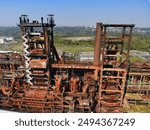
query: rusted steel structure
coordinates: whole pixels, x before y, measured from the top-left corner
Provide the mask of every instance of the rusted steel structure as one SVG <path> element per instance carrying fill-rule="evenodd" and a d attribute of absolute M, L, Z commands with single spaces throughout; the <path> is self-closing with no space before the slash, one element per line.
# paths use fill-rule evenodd
<path fill-rule="evenodd" d="M 135 25 L 129 25 L 111 24 L 97 24 L 97 26 L 101 26 L 99 28 L 101 37 L 100 40 L 100 55 L 101 59 L 99 63 L 100 63 L 100 74 L 98 96 L 98 100 L 97 111 L 100 112 L 100 111 L 107 112 L 117 112 L 118 108 L 122 107 L 124 99 L 125 93 L 126 83 L 126 79 L 128 71 L 129 55 L 131 41 L 132 35 L 132 30 L 134 26 Z M 122 29 L 122 33 L 117 37 L 112 36 L 108 33 L 108 29 L 112 27 L 116 27 Z M 128 49 L 126 53 L 124 50 L 124 47 L 125 43 Z M 96 59 L 93 60 L 96 62 Z"/>
<path fill-rule="evenodd" d="M 132 64 L 131 65 L 129 75 L 128 83 L 127 92 L 131 93 L 135 93 L 142 94 L 149 96 L 150 94 L 150 63 L 144 63 L 136 62 Z"/>
<path fill-rule="evenodd" d="M 128 94 L 126 95 L 126 99 L 128 103 L 135 104 L 135 105 L 137 104 L 141 104 L 148 105 L 150 101 L 150 64 L 148 63 L 135 62 L 131 64 L 130 71 L 128 75 L 127 88 L 127 92 Z"/>
<path fill-rule="evenodd" d="M 97 23 L 96 30 L 96 38 L 94 54 L 94 63 L 70 62 L 65 60 L 64 55 L 60 59 L 55 47 L 53 37 L 53 29 L 55 25 L 54 22 L 53 15 L 49 15 L 46 22 L 41 17 L 41 22 L 35 21 L 30 22 L 27 15 L 22 15 L 20 18 L 20 22 L 19 26 L 22 32 L 23 44 L 23 61 L 21 65 L 15 69 L 15 75 L 10 81 L 8 78 L 9 84 L 4 83 L 0 88 L 0 107 L 5 109 L 6 108 L 24 112 L 93 112 L 120 112 L 120 108 L 123 107 L 126 84 L 126 79 L 128 71 L 129 55 L 131 41 L 132 35 L 132 30 L 135 25 L 117 24 L 107 24 Z M 116 27 L 122 29 L 122 33 L 118 37 L 114 37 L 109 34 L 108 29 L 112 27 Z M 129 51 L 125 52 L 124 47 L 125 43 Z"/>
<path fill-rule="evenodd" d="M 2 52 L 0 52 L 0 80 L 1 84 L 5 84 L 6 86 L 10 86 L 12 81 L 15 76 L 16 71 L 15 73 L 15 71 L 19 68 L 18 67 L 22 65 L 22 57 L 19 53 L 4 51 Z"/>

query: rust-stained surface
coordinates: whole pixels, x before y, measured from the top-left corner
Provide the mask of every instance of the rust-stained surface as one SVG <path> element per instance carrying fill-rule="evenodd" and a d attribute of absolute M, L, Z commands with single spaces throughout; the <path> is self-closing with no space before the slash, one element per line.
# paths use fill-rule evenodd
<path fill-rule="evenodd" d="M 146 63 L 134 62 L 136 63 L 131 64 L 131 66 L 129 74 L 128 87 L 127 91 L 131 93 L 145 94 L 145 95 L 149 96 L 150 94 L 150 63 Z"/>
<path fill-rule="evenodd" d="M 55 25 L 54 22 L 53 15 L 49 15 L 46 24 L 41 17 L 41 22 L 35 21 L 30 22 L 26 14 L 20 17 L 20 22 L 19 26 L 21 29 L 23 41 L 23 56 L 14 53 L 10 54 L 6 53 L 4 54 L 0 54 L 0 70 L 2 81 L 0 89 L 0 107 L 4 109 L 10 109 L 25 112 L 64 112 L 123 112 L 119 110 L 123 107 L 125 94 L 127 85 L 127 79 L 136 74 L 139 76 L 136 71 L 129 72 L 129 54 L 132 35 L 132 30 L 135 25 L 121 24 L 109 24 L 97 23 L 96 32 L 96 38 L 94 54 L 94 63 L 84 62 L 86 63 L 65 61 L 63 54 L 60 59 L 55 47 L 53 39 L 53 29 Z M 109 27 L 117 27 L 123 30 L 120 37 L 112 37 L 108 32 Z M 149 74 L 144 72 L 143 75 L 142 81 L 149 82 Z M 138 83 L 137 79 L 133 78 L 130 83 Z M 144 63 L 142 69 L 146 69 L 150 66 Z M 127 44 L 128 51 L 124 51 L 124 44 Z M 127 91 L 131 91 L 128 88 Z"/>

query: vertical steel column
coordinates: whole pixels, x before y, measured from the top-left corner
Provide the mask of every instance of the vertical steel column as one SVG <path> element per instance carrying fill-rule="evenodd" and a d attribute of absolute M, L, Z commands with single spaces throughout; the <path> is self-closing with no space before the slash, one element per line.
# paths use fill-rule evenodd
<path fill-rule="evenodd" d="M 101 41 L 101 35 L 102 27 L 102 23 L 97 23 L 96 28 L 96 38 L 94 52 L 94 65 L 100 65 L 100 55 Z"/>
<path fill-rule="evenodd" d="M 127 62 L 129 62 L 129 56 L 131 44 L 132 36 L 132 31 L 134 26 L 132 27 L 130 27 L 130 36 L 128 41 L 128 45 L 127 56 Z M 126 68 L 128 67 L 127 65 Z"/>

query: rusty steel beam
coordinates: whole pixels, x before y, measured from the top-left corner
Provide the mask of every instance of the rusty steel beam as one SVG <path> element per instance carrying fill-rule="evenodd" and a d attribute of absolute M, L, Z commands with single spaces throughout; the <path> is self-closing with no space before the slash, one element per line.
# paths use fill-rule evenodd
<path fill-rule="evenodd" d="M 96 65 L 100 65 L 100 56 L 101 42 L 102 42 L 101 39 L 102 33 L 101 35 L 102 31 L 101 28 L 102 30 L 102 23 L 97 23 L 96 28 L 96 37 L 94 51 L 94 63 L 92 64 Z"/>

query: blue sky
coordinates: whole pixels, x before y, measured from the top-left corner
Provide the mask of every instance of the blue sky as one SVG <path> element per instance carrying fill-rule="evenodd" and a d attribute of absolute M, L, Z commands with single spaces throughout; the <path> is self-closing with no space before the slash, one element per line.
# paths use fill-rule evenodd
<path fill-rule="evenodd" d="M 19 20 L 18 21 L 18 17 L 22 14 L 28 14 L 30 19 L 40 19 L 41 16 L 45 17 L 48 15 L 47 14 L 51 13 L 55 15 L 55 21 L 57 25 L 72 26 L 83 26 L 81 25 L 90 26 L 95 26 L 96 22 L 111 23 L 123 23 L 136 24 L 136 26 L 141 27 L 150 27 L 150 0 L 0 0 L 0 26 L 13 26 L 17 24 Z"/>

